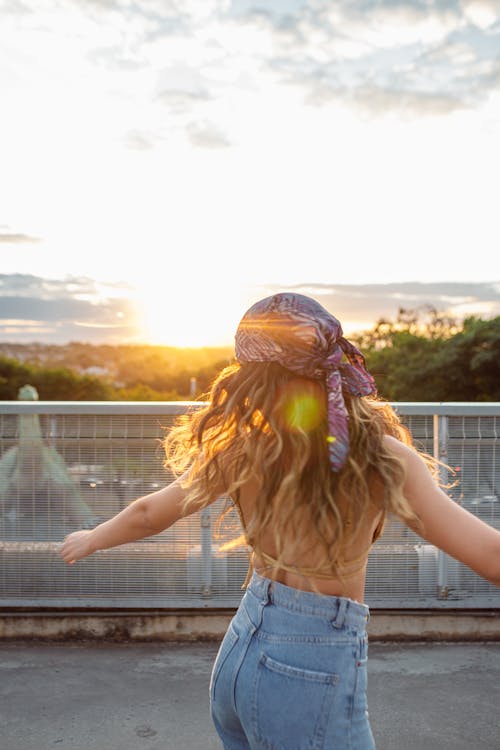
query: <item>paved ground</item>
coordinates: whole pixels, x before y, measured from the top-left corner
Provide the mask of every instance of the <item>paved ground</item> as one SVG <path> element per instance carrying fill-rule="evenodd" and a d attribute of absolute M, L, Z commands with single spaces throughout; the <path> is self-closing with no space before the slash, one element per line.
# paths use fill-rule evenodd
<path fill-rule="evenodd" d="M 208 713 L 208 686 L 211 667 L 217 650 L 218 643 L 148 644 L 48 644 L 0 643 L 0 747 L 4 750 L 219 750 L 221 746 L 211 725 Z M 426 643 L 418 644 L 374 643 L 370 647 L 369 676 L 369 702 L 373 728 L 378 750 L 500 750 L 500 643 Z"/>

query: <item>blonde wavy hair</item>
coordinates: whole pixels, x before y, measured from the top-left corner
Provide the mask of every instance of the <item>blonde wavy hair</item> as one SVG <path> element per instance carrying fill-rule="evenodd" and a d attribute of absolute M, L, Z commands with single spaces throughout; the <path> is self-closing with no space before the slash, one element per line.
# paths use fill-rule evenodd
<path fill-rule="evenodd" d="M 282 562 L 285 548 L 290 549 L 290 539 L 309 540 L 318 562 L 317 571 L 327 571 L 340 577 L 345 544 L 358 534 L 368 511 L 376 504 L 382 509 L 395 514 L 415 527 L 419 521 L 403 494 L 405 475 L 404 463 L 385 445 L 384 436 L 389 435 L 414 448 L 411 435 L 389 403 L 370 397 L 356 397 L 344 392 L 348 417 L 350 448 L 346 463 L 339 473 L 332 472 L 328 456 L 327 394 L 322 382 L 298 376 L 276 363 L 254 362 L 227 366 L 214 380 L 206 402 L 180 418 L 164 440 L 165 465 L 179 477 L 187 491 L 183 509 L 186 515 L 205 507 L 221 495 L 237 500 L 240 488 L 252 479 L 258 485 L 254 513 L 246 522 L 246 541 L 258 555 L 262 534 L 272 528 L 278 562 Z M 374 494 L 374 482 L 382 490 Z M 432 458 L 426 456 L 427 463 L 432 467 Z"/>

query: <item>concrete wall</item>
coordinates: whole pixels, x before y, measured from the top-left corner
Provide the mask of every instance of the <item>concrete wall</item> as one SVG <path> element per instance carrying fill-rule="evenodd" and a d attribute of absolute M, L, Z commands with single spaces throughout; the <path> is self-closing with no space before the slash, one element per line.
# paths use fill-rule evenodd
<path fill-rule="evenodd" d="M 81 640 L 120 641 L 196 641 L 221 639 L 235 610 L 218 611 L 214 612 L 173 611 L 157 613 L 146 612 L 142 613 L 0 613 L 0 641 L 25 640 L 68 641 Z M 500 610 L 493 610 L 477 612 L 409 612 L 380 610 L 372 612 L 368 630 L 371 641 L 405 641 L 439 640 L 456 641 L 500 641 Z"/>

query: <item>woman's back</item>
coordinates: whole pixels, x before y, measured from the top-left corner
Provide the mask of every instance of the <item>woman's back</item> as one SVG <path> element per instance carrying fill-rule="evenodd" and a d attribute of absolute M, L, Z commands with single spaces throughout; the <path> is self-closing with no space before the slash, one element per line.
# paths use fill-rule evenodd
<path fill-rule="evenodd" d="M 303 524 L 304 538 L 285 540 L 282 557 L 284 562 L 277 563 L 278 551 L 272 528 L 265 530 L 259 541 L 259 552 L 252 551 L 250 559 L 251 568 L 264 575 L 285 585 L 302 590 L 331 595 L 347 597 L 363 603 L 368 555 L 372 545 L 381 532 L 386 513 L 374 504 L 368 511 L 355 539 L 349 539 L 348 529 L 343 557 L 344 565 L 342 580 L 331 573 L 325 574 L 320 573 L 321 562 L 316 551 L 321 541 L 315 538 L 314 529 L 307 535 L 310 522 L 304 515 Z M 249 483 L 240 489 L 238 500 L 241 522 L 245 529 L 255 512 L 257 495 L 255 483 Z"/>

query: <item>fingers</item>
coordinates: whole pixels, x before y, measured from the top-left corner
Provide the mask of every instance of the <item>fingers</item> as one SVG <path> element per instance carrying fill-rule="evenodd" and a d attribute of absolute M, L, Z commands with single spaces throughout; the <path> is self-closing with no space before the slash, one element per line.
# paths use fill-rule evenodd
<path fill-rule="evenodd" d="M 60 557 L 68 564 L 72 565 L 79 560 L 88 556 L 92 551 L 88 544 L 89 536 L 91 532 L 87 530 L 81 530 L 72 533 L 65 537 L 60 547 L 59 552 Z"/>
<path fill-rule="evenodd" d="M 71 543 L 68 536 L 64 540 L 59 549 L 59 555 L 67 564 L 72 565 L 77 561 L 78 557 L 75 553 L 75 551 L 72 547 Z"/>

